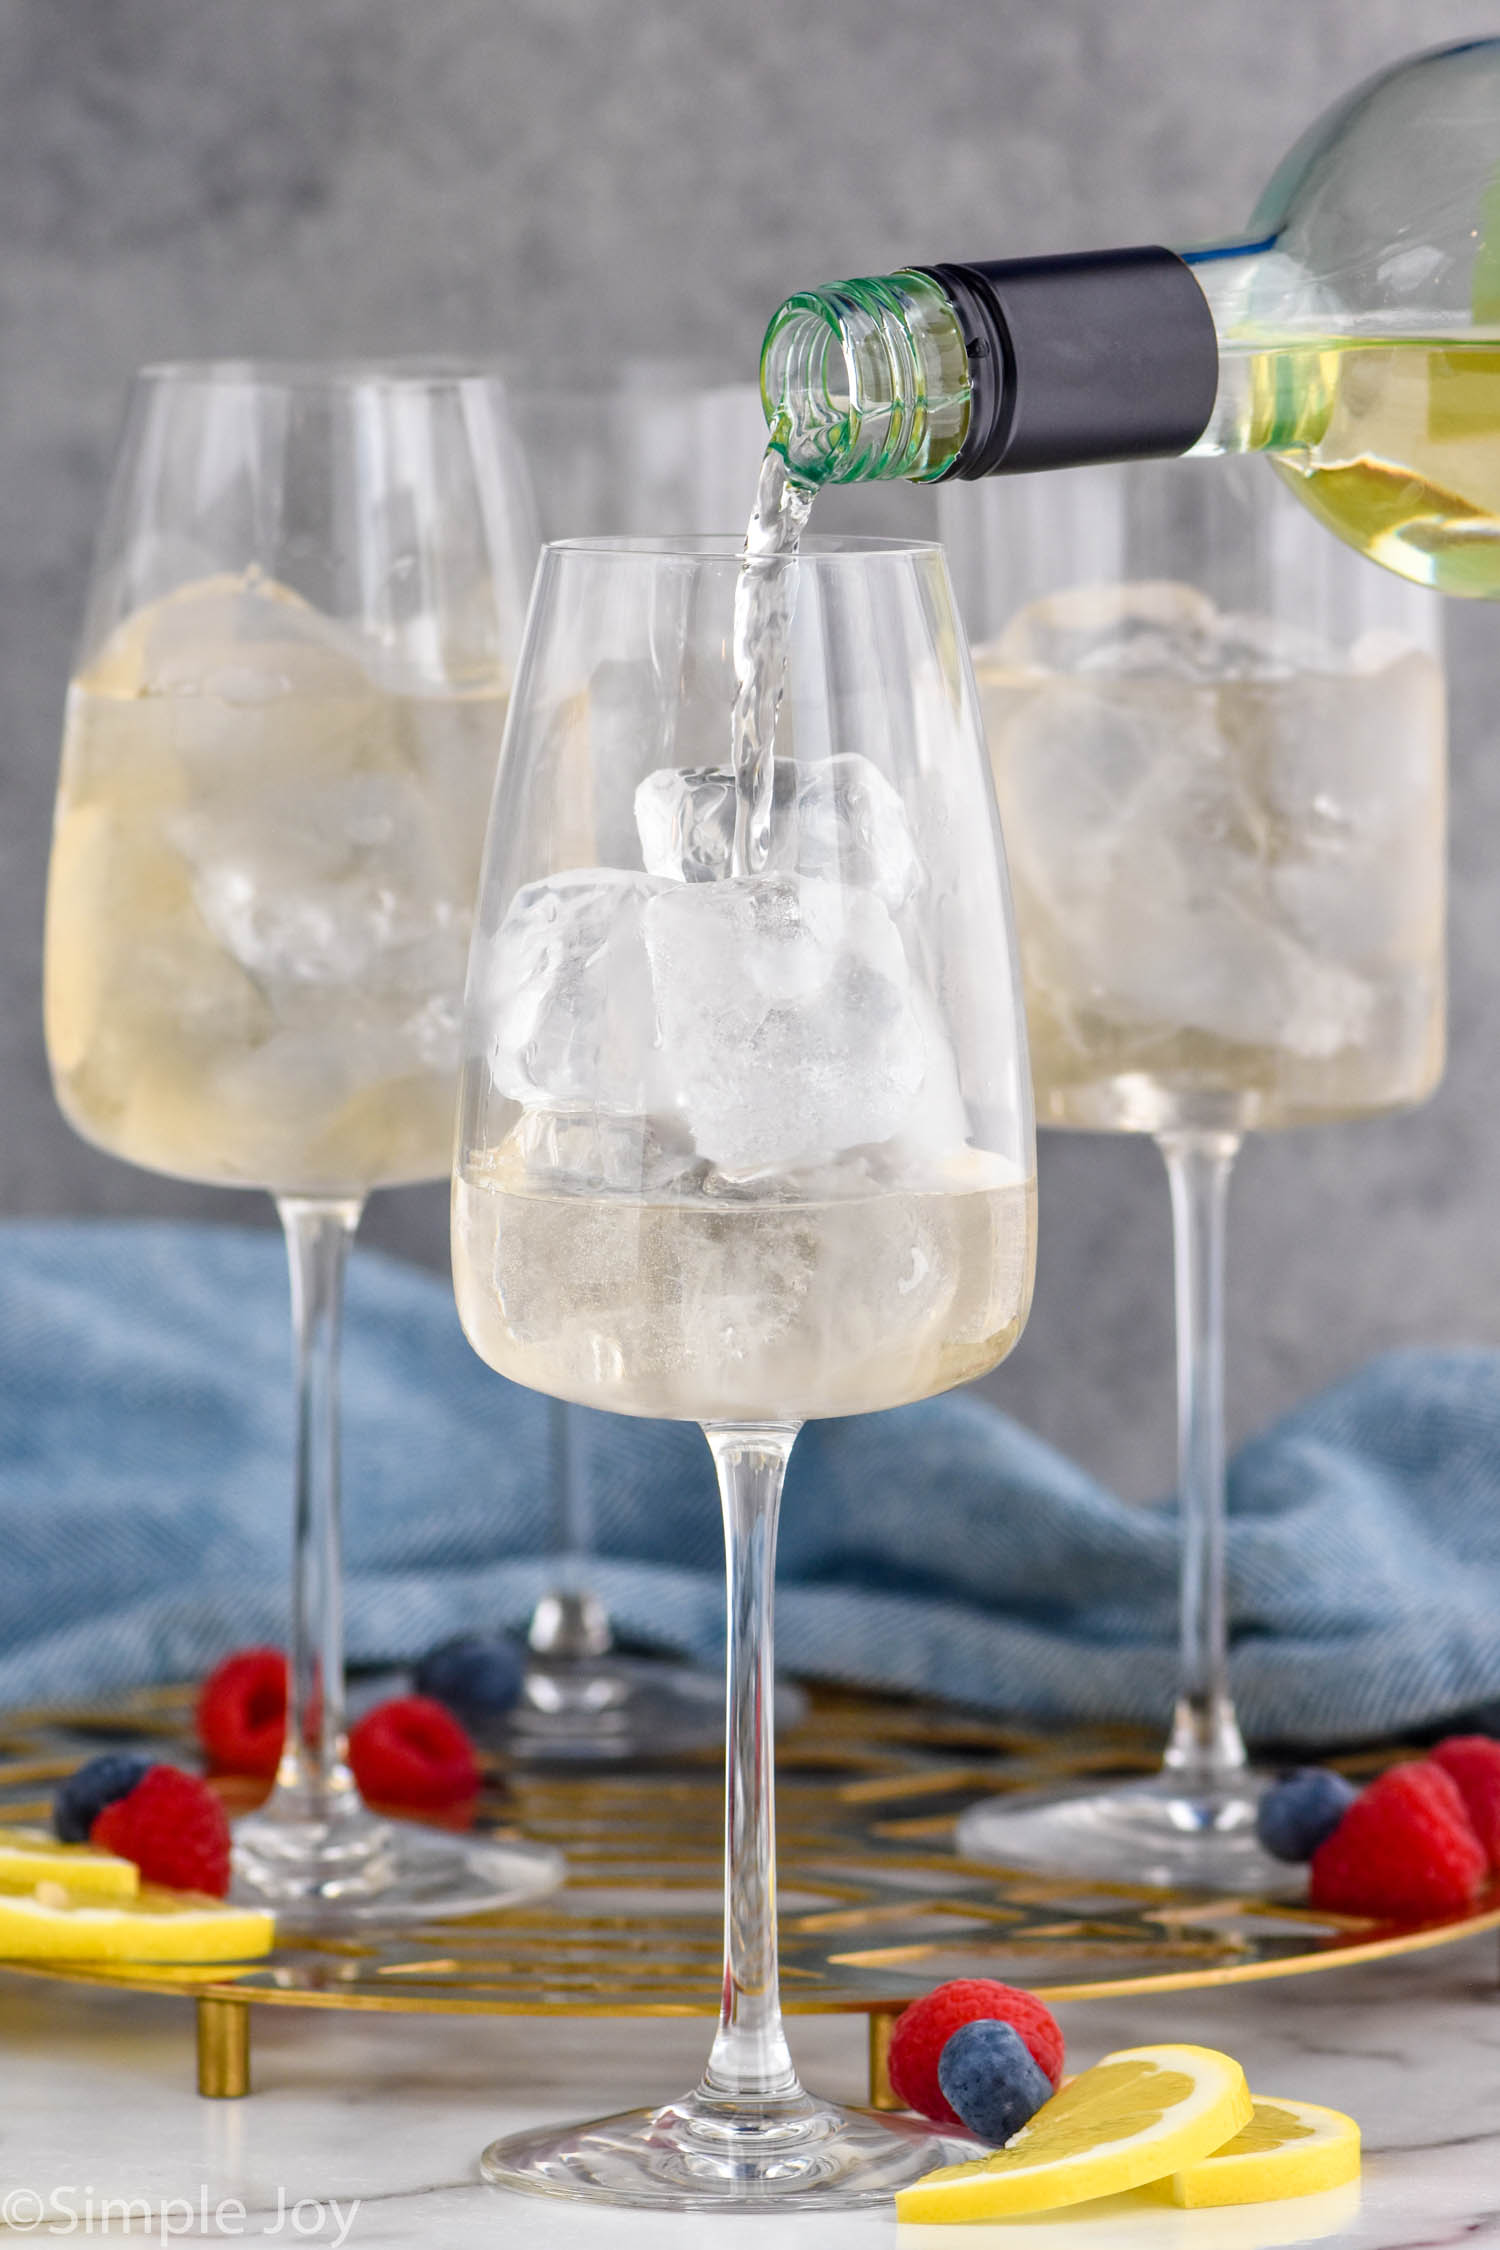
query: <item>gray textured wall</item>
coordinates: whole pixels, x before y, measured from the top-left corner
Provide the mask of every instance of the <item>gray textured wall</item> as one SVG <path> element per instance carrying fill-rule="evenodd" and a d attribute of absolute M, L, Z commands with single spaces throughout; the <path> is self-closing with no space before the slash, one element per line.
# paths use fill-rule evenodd
<path fill-rule="evenodd" d="M 1500 25 L 1479 0 L 848 0 L 47 0 L 0 0 L 0 695 L 4 700 L 0 882 L 0 1210 L 176 1212 L 251 1218 L 252 1201 L 173 1187 L 94 1155 L 60 1125 L 48 1095 L 37 1004 L 45 849 L 61 698 L 122 387 L 136 362 L 170 355 L 503 348 L 547 360 L 689 347 L 751 372 L 764 316 L 791 285 L 920 258 L 1206 236 L 1233 226 L 1300 125 L 1346 84 L 1411 47 Z M 1242 1431 L 1383 1345 L 1431 1337 L 1500 1341 L 1500 1019 L 1494 963 L 1500 944 L 1500 767 L 1490 737 L 1500 620 L 1465 610 L 1453 619 L 1455 788 L 1453 1061 L 1442 1096 L 1413 1118 L 1299 1135 L 1251 1148 L 1235 1196 L 1231 1280 L 1233 1423 Z M 1132 1492 L 1164 1488 L 1170 1461 L 1170 1321 L 1166 1195 L 1148 1144 L 1054 1139 L 1043 1149 L 1040 1281 L 1032 1327 L 992 1393 Z M 439 1264 L 447 1254 L 440 1192 L 378 1198 L 368 1236 Z"/>

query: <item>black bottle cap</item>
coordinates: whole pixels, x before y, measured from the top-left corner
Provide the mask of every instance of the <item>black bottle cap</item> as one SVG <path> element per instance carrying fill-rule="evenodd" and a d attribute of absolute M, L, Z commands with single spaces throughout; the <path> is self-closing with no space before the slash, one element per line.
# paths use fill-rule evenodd
<path fill-rule="evenodd" d="M 1209 306 L 1189 266 L 1169 249 L 1149 246 L 1094 253 L 923 268 L 950 297 L 965 337 L 971 370 L 971 420 L 961 450 L 944 476 L 957 478 L 1181 454 L 1202 435 L 1212 413 L 1219 377 L 1219 342 Z"/>

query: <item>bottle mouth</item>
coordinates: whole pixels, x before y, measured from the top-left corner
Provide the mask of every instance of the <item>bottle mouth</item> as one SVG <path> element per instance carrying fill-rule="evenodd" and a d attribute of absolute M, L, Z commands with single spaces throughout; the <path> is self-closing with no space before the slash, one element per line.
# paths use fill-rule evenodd
<path fill-rule="evenodd" d="M 946 330 L 957 336 L 952 308 L 936 283 L 918 271 L 844 282 L 789 297 L 772 319 L 762 350 L 761 390 L 771 442 L 783 451 L 794 474 L 810 484 L 938 475 L 958 451 L 968 419 L 967 370 L 960 339 L 956 366 Z"/>
<path fill-rule="evenodd" d="M 815 483 L 849 476 L 848 464 L 858 457 L 862 417 L 856 403 L 844 322 L 840 319 L 836 290 L 802 293 L 786 301 L 773 318 L 762 346 L 761 396 L 771 442 L 780 447 L 794 473 Z"/>

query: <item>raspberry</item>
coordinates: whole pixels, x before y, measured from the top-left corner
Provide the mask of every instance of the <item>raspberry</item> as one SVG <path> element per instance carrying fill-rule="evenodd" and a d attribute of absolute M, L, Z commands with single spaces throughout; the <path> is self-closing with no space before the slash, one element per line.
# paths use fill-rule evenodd
<path fill-rule="evenodd" d="M 109 1752 L 95 1756 L 73 1772 L 58 1786 L 53 1799 L 53 1828 L 60 1842 L 78 1843 L 88 1841 L 95 1820 L 105 1808 L 130 1792 L 144 1776 L 151 1761 L 137 1753 Z"/>
<path fill-rule="evenodd" d="M 350 1762 L 362 1794 L 371 1803 L 397 1808 L 440 1810 L 474 1799 L 479 1792 L 481 1777 L 474 1749 L 463 1727 L 441 1704 L 426 1696 L 409 1696 L 390 1700 L 369 1712 L 352 1730 L 349 1743 Z"/>
<path fill-rule="evenodd" d="M 412 1675 L 416 1693 L 433 1698 L 455 1712 L 476 1717 L 508 1711 L 521 1695 L 526 1666 L 525 1654 L 508 1635 L 466 1635 L 440 1645 L 425 1655 Z"/>
<path fill-rule="evenodd" d="M 978 2139 L 994 2147 L 1004 2146 L 1052 2095 L 1054 2087 L 1012 2024 L 992 2019 L 975 2019 L 960 2025 L 946 2042 L 937 2061 L 940 2090 L 961 2121 Z"/>
<path fill-rule="evenodd" d="M 278 1650 L 255 1647 L 235 1653 L 221 1663 L 202 1686 L 196 1710 L 197 1733 L 213 1770 L 243 1775 L 274 1776 L 280 1759 L 285 1728 L 287 1693 L 286 1657 Z"/>
<path fill-rule="evenodd" d="M 221 1898 L 228 1892 L 230 1873 L 230 1831 L 222 1806 L 204 1781 L 173 1766 L 153 1764 L 130 1792 L 104 1808 L 92 1826 L 92 1842 L 136 1863 L 144 1880 L 176 1889 L 197 1891 Z"/>
<path fill-rule="evenodd" d="M 1430 1753 L 1431 1761 L 1448 1774 L 1459 1790 L 1472 1825 L 1487 1855 L 1491 1871 L 1500 1874 L 1500 1741 L 1485 1735 L 1447 1737 Z"/>
<path fill-rule="evenodd" d="M 963 1979 L 944 1983 L 905 2009 L 893 2028 L 887 2065 L 892 2088 L 904 2105 L 941 2124 L 958 2125 L 962 2122 L 944 2095 L 937 2073 L 945 2044 L 961 2024 L 982 2019 L 1011 2023 L 1055 2091 L 1061 2079 L 1064 2055 L 1063 2035 L 1052 2013 L 1028 1992 L 988 1979 Z"/>
<path fill-rule="evenodd" d="M 1317 1850 L 1311 1864 L 1309 1903 L 1327 1910 L 1413 1921 L 1461 1911 L 1477 1897 L 1486 1869 L 1485 1853 L 1470 1823 L 1458 1787 L 1440 1766 L 1412 1761 L 1389 1768 L 1358 1797 L 1331 1836 Z"/>

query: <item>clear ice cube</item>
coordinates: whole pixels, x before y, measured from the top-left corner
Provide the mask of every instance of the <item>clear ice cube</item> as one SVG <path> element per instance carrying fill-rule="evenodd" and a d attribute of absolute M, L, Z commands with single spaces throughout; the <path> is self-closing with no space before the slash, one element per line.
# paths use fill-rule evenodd
<path fill-rule="evenodd" d="M 1396 970 L 1435 960 L 1441 951 L 1444 914 L 1444 682 L 1436 659 L 1397 640 L 1382 650 L 1371 635 L 1353 651 L 1349 671 L 1340 677 L 1302 678 L 1293 686 L 1235 690 L 1236 700 L 1260 699 L 1255 716 L 1263 738 L 1266 797 L 1273 838 L 1269 881 L 1278 907 L 1293 933 L 1324 956 L 1362 968 Z"/>
<path fill-rule="evenodd" d="M 662 1083 L 701 1156 L 730 1174 L 783 1169 L 893 1139 L 922 1124 L 924 1096 L 936 1075 L 935 1031 L 917 1004 L 901 938 L 886 907 L 871 893 L 804 876 L 783 875 L 659 889 L 646 905 L 640 926 L 652 969 L 661 1042 Z"/>
<path fill-rule="evenodd" d="M 1207 595 L 1192 586 L 1170 581 L 1140 581 L 1069 589 L 1029 604 L 1009 623 L 996 648 L 1002 663 L 1020 669 L 1075 676 L 1164 676 L 1195 684 L 1247 679 L 1285 679 L 1309 672 L 1344 670 L 1340 653 L 1297 621 L 1221 611 Z"/>
<path fill-rule="evenodd" d="M 1210 598 L 1190 586 L 1169 581 L 1140 581 L 1125 585 L 1106 583 L 1067 589 L 1029 603 L 1012 618 L 994 645 L 993 654 L 1002 666 L 1054 675 L 1068 675 L 1094 668 L 1129 671 L 1136 668 L 1136 651 L 1145 651 L 1153 664 L 1162 650 L 1168 652 L 1167 668 L 1192 674 L 1203 633 L 1212 631 L 1218 614 Z M 1172 663 L 1172 652 L 1179 652 L 1184 662 Z"/>
<path fill-rule="evenodd" d="M 531 1108 L 524 1110 L 509 1139 L 526 1172 L 528 1183 L 543 1192 L 584 1195 L 625 1194 L 652 1200 L 675 1199 L 701 1191 L 705 1169 L 682 1129 L 671 1121 L 609 1113 L 592 1108 L 562 1109 Z"/>
<path fill-rule="evenodd" d="M 168 835 L 191 867 L 194 902 L 222 947 L 274 996 L 284 988 L 361 985 L 401 992 L 460 992 L 467 941 L 467 911 L 450 897 L 452 885 L 435 828 L 435 807 L 416 782 L 391 773 L 346 773 L 325 780 L 315 759 L 299 781 L 285 776 L 271 793 L 241 787 L 233 804 L 227 791 L 168 820 Z"/>
<path fill-rule="evenodd" d="M 900 910 L 919 884 L 921 869 L 900 795 L 873 762 L 857 753 L 841 753 L 813 765 L 777 759 L 769 872 L 789 870 L 874 891 L 893 912 Z M 725 767 L 661 768 L 641 781 L 634 801 L 644 865 L 653 875 L 694 883 L 724 879 L 731 868 L 735 806 L 733 774 Z"/>
<path fill-rule="evenodd" d="M 131 616 L 106 643 L 86 674 L 86 685 L 101 692 L 132 696 L 206 697 L 236 708 L 253 708 L 294 696 L 321 700 L 374 691 L 357 636 L 286 587 L 253 570 L 240 575 L 225 574 L 188 583 Z"/>
<path fill-rule="evenodd" d="M 520 1103 L 554 1109 L 581 1107 L 644 1118 L 655 1110 L 658 1075 L 652 968 L 642 941 L 642 913 L 668 886 L 641 872 L 589 867 L 538 880 L 518 890 L 500 927 L 477 958 L 476 1002 L 491 1029 L 490 1070 L 497 1090 Z"/>
<path fill-rule="evenodd" d="M 918 887 L 922 871 L 900 794 L 875 764 L 857 753 L 840 753 L 820 763 L 804 766 L 797 796 L 797 863 L 800 873 L 873 890 L 893 913 L 900 910 Z"/>
<path fill-rule="evenodd" d="M 461 992 L 473 879 L 456 866 L 444 797 L 414 769 L 412 753 L 439 701 L 402 708 L 373 681 L 356 636 L 287 589 L 253 572 L 192 582 L 130 618 L 103 648 L 84 685 L 153 713 L 171 786 L 161 829 L 186 866 L 194 907 L 219 947 L 254 981 L 280 1024 L 307 1023 L 318 992 L 334 987 L 352 996 L 337 1019 L 323 1015 L 329 1044 L 349 1044 L 357 1018 L 368 1015 L 378 1034 L 402 1037 L 405 1069 L 440 1051 L 456 1060 L 451 1006 Z M 425 1018 L 406 1042 L 403 1028 L 436 996 L 449 1010 L 440 1038 Z"/>
<path fill-rule="evenodd" d="M 727 878 L 731 866 L 735 816 L 734 776 L 728 767 L 664 768 L 646 775 L 635 792 L 635 817 L 645 868 L 652 875 L 679 882 L 702 883 Z M 791 760 L 779 759 L 775 762 L 771 870 L 790 868 L 796 865 L 797 822 L 795 801 L 799 772 Z"/>
<path fill-rule="evenodd" d="M 1345 658 L 1285 622 L 1223 615 L 1189 587 L 1147 585 L 1089 589 L 1036 604 L 1013 621 L 1003 641 L 1011 666 L 998 680 L 984 663 L 1001 806 L 1023 920 L 1029 922 L 1028 960 L 1063 1005 L 1125 1023 L 1194 1031 L 1316 1059 L 1358 1043 L 1372 1023 L 1368 914 L 1359 901 L 1383 881 L 1353 842 L 1382 785 L 1376 778 L 1381 674 L 1357 682 Z"/>

